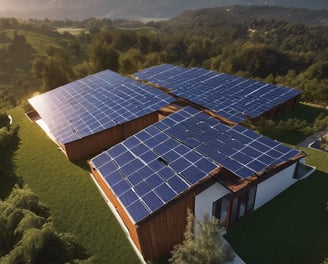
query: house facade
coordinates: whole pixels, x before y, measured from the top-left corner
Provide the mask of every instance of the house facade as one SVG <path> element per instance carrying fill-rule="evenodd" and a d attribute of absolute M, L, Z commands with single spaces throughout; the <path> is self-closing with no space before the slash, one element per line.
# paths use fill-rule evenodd
<path fill-rule="evenodd" d="M 95 181 L 102 192 L 128 230 L 128 235 L 135 246 L 145 259 L 155 261 L 169 253 L 175 245 L 182 241 L 186 222 L 187 210 L 189 207 L 197 219 L 201 220 L 206 213 L 218 218 L 221 225 L 228 228 L 267 202 L 297 181 L 297 167 L 304 162 L 305 154 L 262 136 L 239 125 L 229 126 L 203 112 L 190 107 L 185 107 L 154 124 L 90 160 L 89 164 Z"/>

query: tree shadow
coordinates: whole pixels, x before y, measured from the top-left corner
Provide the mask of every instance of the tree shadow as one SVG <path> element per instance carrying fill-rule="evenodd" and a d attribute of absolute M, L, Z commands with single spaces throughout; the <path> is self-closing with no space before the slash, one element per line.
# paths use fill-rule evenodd
<path fill-rule="evenodd" d="M 17 126 L 16 128 L 12 128 L 12 133 L 8 136 L 6 138 L 5 142 L 1 142 L 0 149 L 1 149 L 0 158 L 1 156 L 0 163 L 0 178 L 1 182 L 0 187 L 0 199 L 6 199 L 9 195 L 16 184 L 22 186 L 23 184 L 22 179 L 16 175 L 15 170 L 15 165 L 13 157 L 18 148 L 20 144 L 20 139 L 18 133 L 19 127 Z"/>

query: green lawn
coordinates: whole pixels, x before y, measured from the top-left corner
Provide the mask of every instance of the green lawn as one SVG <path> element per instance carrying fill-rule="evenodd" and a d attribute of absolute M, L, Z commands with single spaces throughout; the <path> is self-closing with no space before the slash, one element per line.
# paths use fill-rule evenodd
<path fill-rule="evenodd" d="M 83 28 L 67 27 L 61 27 L 63 28 L 57 28 L 57 32 L 61 34 L 64 34 L 62 33 L 67 32 L 71 34 L 71 35 L 78 36 L 83 30 L 85 33 L 89 33 L 88 30 L 89 29 Z"/>
<path fill-rule="evenodd" d="M 232 228 L 229 231 L 226 237 L 241 258 L 247 263 L 295 263 L 320 264 L 328 254 L 328 210 L 326 210 L 326 204 L 328 201 L 328 194 L 327 190 L 328 182 L 328 154 L 319 151 L 308 149 L 304 150 L 309 154 L 307 158 L 307 163 L 317 167 L 317 171 L 308 178 L 295 184 L 290 188 Z"/>
<path fill-rule="evenodd" d="M 21 143 L 15 157 L 16 174 L 38 194 L 43 202 L 50 207 L 55 226 L 61 231 L 70 232 L 76 235 L 91 254 L 95 256 L 100 263 L 138 263 L 138 260 L 120 227 L 101 197 L 95 185 L 89 176 L 89 172 L 83 161 L 78 164 L 69 162 L 56 146 L 43 132 L 36 124 L 30 122 L 24 115 L 22 109 L 16 108 L 8 112 L 20 127 L 19 135 Z M 239 255 L 247 263 L 321 263 L 325 257 L 328 257 L 328 210 L 326 210 L 328 178 L 328 154 L 315 150 L 305 149 L 308 154 L 307 163 L 317 167 L 317 171 L 307 179 L 299 182 L 244 220 L 229 230 L 226 237 Z M 301 105 L 301 109 L 308 106 Z"/>
<path fill-rule="evenodd" d="M 20 126 L 19 134 L 20 140 L 20 145 L 14 157 L 14 162 L 16 167 L 15 171 L 18 177 L 21 177 L 24 183 L 29 185 L 33 191 L 39 195 L 42 202 L 48 205 L 56 228 L 61 231 L 74 233 L 91 254 L 95 256 L 99 263 L 139 263 L 137 258 L 124 233 L 102 198 L 90 176 L 87 168 L 82 161 L 80 165 L 69 162 L 56 146 L 37 125 L 29 121 L 20 107 L 7 111 L 13 118 L 15 124 Z"/>
<path fill-rule="evenodd" d="M 281 116 L 274 120 L 286 120 L 290 118 L 291 119 L 297 119 L 301 121 L 305 121 L 309 124 L 313 124 L 315 120 L 318 116 L 320 113 L 324 113 L 328 116 L 328 110 L 320 107 L 306 104 L 302 103 L 300 103 L 296 108 Z M 306 139 L 306 135 L 299 133 L 294 133 L 296 134 L 288 135 L 283 135 L 279 137 L 275 138 L 277 140 L 281 142 L 290 144 L 295 145 L 300 142 Z"/>

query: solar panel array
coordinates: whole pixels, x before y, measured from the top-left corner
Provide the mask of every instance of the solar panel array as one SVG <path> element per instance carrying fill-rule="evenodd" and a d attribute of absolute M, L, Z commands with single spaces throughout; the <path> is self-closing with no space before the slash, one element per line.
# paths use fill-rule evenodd
<path fill-rule="evenodd" d="M 143 116 L 156 111 L 174 101 L 172 97 L 156 89 L 108 70 L 106 70 L 73 82 L 30 99 L 29 102 L 38 113 L 48 126 L 51 132 L 58 141 L 63 144 L 74 141 L 126 122 Z"/>
<path fill-rule="evenodd" d="M 203 106 L 232 121 L 239 123 L 249 117 L 254 118 L 300 94 L 297 90 L 285 87 L 281 87 L 257 81 L 215 72 L 199 68 L 185 68 L 167 64 L 162 65 L 149 68 L 135 74 L 135 76 L 142 80 L 146 80 L 152 83 L 169 89 L 176 95 Z"/>
<path fill-rule="evenodd" d="M 193 185 L 197 183 L 216 168 L 221 166 L 232 172 L 241 178 L 245 178 L 263 170 L 267 167 L 289 159 L 298 154 L 299 152 L 258 134 L 239 125 L 230 127 L 207 115 L 191 107 L 187 107 L 154 124 L 119 144 L 102 153 L 91 160 L 94 166 L 106 180 L 109 186 L 122 203 L 133 220 L 137 223 L 169 202 Z"/>

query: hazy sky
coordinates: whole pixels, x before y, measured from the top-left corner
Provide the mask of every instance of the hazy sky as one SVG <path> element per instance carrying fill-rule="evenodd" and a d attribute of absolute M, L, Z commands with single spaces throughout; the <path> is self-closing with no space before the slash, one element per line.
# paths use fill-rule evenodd
<path fill-rule="evenodd" d="M 166 18 L 175 16 L 185 10 L 190 9 L 198 9 L 203 7 L 224 6 L 235 4 L 245 4 L 243 5 L 253 4 L 257 5 L 264 4 L 273 4 L 312 8 L 323 8 L 328 6 L 328 0 L 0 0 L 0 17 L 6 17 L 33 18 L 68 19 L 84 19 L 90 17 L 130 18 L 150 17 L 157 18 Z"/>

